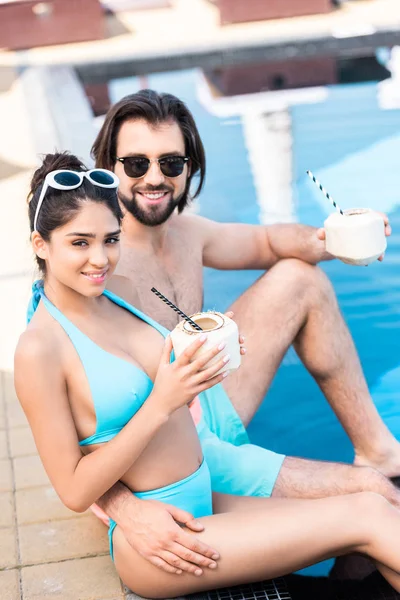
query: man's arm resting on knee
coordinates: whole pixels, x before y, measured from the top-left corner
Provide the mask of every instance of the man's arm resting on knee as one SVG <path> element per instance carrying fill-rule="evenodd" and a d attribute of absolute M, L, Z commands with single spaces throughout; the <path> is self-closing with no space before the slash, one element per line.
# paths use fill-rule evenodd
<path fill-rule="evenodd" d="M 201 532 L 204 528 L 202 524 L 193 518 L 191 514 L 171 505 L 152 500 L 140 500 L 122 483 L 118 482 L 105 494 L 97 502 L 98 506 L 112 519 L 118 524 L 129 544 L 143 557 L 156 566 L 170 573 L 178 573 L 185 571 L 198 574 L 204 568 L 208 567 L 212 568 L 219 556 L 215 550 L 199 540 L 179 525 L 183 524 L 188 529 L 194 532 Z"/>
<path fill-rule="evenodd" d="M 299 224 L 279 224 L 266 226 L 260 225 L 250 225 L 235 223 L 219 223 L 194 215 L 188 216 L 195 231 L 200 237 L 203 249 L 203 262 L 205 266 L 221 269 L 269 269 L 281 259 L 290 258 L 296 258 L 311 264 L 316 264 L 321 261 L 334 258 L 325 249 L 325 242 L 320 230 L 310 226 Z"/>

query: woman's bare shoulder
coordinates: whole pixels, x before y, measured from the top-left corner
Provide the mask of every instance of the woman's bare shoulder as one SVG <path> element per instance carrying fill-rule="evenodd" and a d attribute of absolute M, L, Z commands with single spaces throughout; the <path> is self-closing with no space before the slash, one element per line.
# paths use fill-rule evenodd
<path fill-rule="evenodd" d="M 54 364 L 54 360 L 60 363 L 61 350 L 60 345 L 60 339 L 53 325 L 53 320 L 46 313 L 41 311 L 39 306 L 38 310 L 36 311 L 26 329 L 20 336 L 15 351 L 15 369 L 23 365 L 25 369 L 32 365 L 38 367 L 41 363 L 46 364 Z"/>
<path fill-rule="evenodd" d="M 55 390 L 65 386 L 65 379 L 62 356 L 62 350 L 60 340 L 51 326 L 45 327 L 41 324 L 31 322 L 27 329 L 22 333 L 17 344 L 14 356 L 14 382 L 17 395 L 21 404 L 26 412 L 39 406 L 46 406 L 49 399 L 54 398 Z M 44 388 L 48 388 L 47 393 Z"/>
<path fill-rule="evenodd" d="M 26 330 L 21 334 L 16 347 L 15 354 L 15 366 L 23 365 L 26 366 L 32 362 L 36 365 L 49 361 L 53 362 L 55 357 L 60 354 L 56 337 L 50 328 L 41 327 L 36 325 L 30 324 Z"/>

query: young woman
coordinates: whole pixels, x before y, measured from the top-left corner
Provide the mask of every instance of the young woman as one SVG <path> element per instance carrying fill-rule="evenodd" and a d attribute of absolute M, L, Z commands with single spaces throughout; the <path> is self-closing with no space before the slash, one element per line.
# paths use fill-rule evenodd
<path fill-rule="evenodd" d="M 168 331 L 129 304 L 133 296 L 130 283 L 118 280 L 119 297 L 107 289 L 114 285 L 112 275 L 118 261 L 121 214 L 116 193 L 117 179 L 113 173 L 99 169 L 87 171 L 77 158 L 66 154 L 48 155 L 32 180 L 29 210 L 33 248 L 44 279 L 34 285 L 30 325 L 20 338 L 15 357 L 15 381 L 17 393 L 31 426 L 41 459 L 52 483 L 66 507 L 81 513 L 119 480 L 141 498 L 167 502 L 191 512 L 205 524 L 204 533 L 196 534 L 217 551 L 200 578 L 184 572 L 178 576 L 160 570 L 135 552 L 112 521 L 110 533 L 116 567 L 124 583 L 140 595 L 154 598 L 179 596 L 196 591 L 278 576 L 332 556 L 358 551 L 369 555 L 389 582 L 400 592 L 400 513 L 382 497 L 369 492 L 316 500 L 285 500 L 227 496 L 212 493 L 209 471 L 188 406 L 196 395 L 219 384 L 224 376 L 215 374 L 229 359 L 219 346 L 200 359 L 193 356 L 205 339 L 194 342 L 180 358 L 170 363 L 172 347 Z M 220 358 L 213 368 L 206 365 L 216 355 Z"/>

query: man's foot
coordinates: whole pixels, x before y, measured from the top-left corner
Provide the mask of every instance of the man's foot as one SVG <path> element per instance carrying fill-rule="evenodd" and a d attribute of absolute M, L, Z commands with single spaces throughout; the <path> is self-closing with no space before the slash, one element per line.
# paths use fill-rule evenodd
<path fill-rule="evenodd" d="M 354 466 L 366 466 L 374 468 L 387 477 L 391 478 L 400 477 L 400 443 L 396 441 L 388 451 L 368 457 L 356 453 L 354 461 Z"/>

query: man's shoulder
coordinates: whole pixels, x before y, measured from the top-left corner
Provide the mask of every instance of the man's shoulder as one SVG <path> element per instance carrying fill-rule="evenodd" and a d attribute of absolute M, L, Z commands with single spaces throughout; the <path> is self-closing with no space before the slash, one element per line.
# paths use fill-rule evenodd
<path fill-rule="evenodd" d="M 196 214 L 182 214 L 176 215 L 175 214 L 170 226 L 181 232 L 185 232 L 187 234 L 201 236 L 209 231 L 216 223 L 216 222 Z"/>

